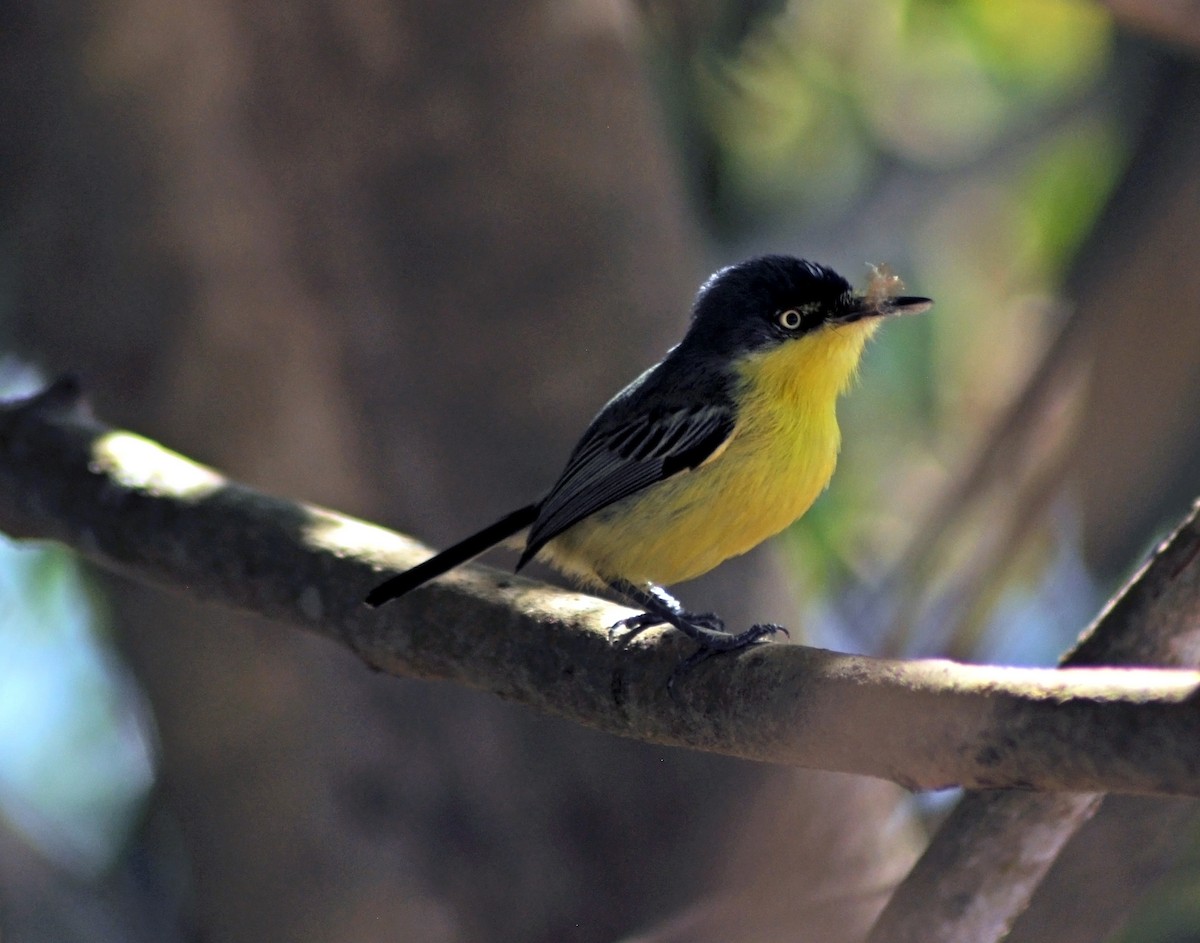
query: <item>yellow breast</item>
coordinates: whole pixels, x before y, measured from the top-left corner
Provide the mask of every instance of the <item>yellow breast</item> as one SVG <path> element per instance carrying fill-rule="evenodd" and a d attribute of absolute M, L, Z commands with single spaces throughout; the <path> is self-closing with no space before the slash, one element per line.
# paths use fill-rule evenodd
<path fill-rule="evenodd" d="M 835 411 L 837 398 L 853 378 L 864 344 L 876 326 L 873 318 L 788 341 L 771 351 L 747 357 L 739 367 L 738 422 L 728 444 L 698 468 L 673 476 L 578 523 L 546 545 L 546 557 L 560 569 L 586 581 L 624 579 L 637 584 L 652 583 L 667 585 L 697 577 L 731 557 L 744 553 L 801 517 L 826 487 L 834 470 L 841 437 Z"/>

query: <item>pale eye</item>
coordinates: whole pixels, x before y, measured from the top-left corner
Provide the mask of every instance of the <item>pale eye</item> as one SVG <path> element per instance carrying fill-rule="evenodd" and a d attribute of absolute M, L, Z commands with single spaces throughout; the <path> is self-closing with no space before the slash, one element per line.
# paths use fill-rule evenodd
<path fill-rule="evenodd" d="M 799 328 L 802 322 L 802 317 L 800 312 L 795 309 L 787 309 L 777 314 L 776 319 L 779 326 L 788 331 L 793 331 Z"/>

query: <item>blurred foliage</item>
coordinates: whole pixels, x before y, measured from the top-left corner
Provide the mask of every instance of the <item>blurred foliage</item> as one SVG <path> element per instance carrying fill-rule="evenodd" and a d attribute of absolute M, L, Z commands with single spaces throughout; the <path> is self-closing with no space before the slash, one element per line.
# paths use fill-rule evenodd
<path fill-rule="evenodd" d="M 1200 938 L 1200 845 L 1200 834 L 1189 835 L 1188 850 L 1159 886 L 1148 894 L 1125 927 L 1115 931 L 1110 943 L 1193 943 Z"/>
<path fill-rule="evenodd" d="M 1112 27 L 1098 6 L 1082 0 L 993 4 L 982 0 L 848 0 L 794 3 L 750 32 L 733 57 L 713 53 L 698 56 L 694 68 L 700 117 L 716 142 L 722 203 L 746 211 L 838 211 L 865 189 L 889 157 L 928 167 L 951 168 L 986 157 L 1044 112 L 1075 97 L 1093 84 L 1107 61 Z"/>
<path fill-rule="evenodd" d="M 49 859 L 79 877 L 97 877 L 117 859 L 136 824 L 153 777 L 143 708 L 133 683 L 97 630 L 97 610 L 73 555 L 64 549 L 25 547 L 0 540 L 0 813 Z"/>

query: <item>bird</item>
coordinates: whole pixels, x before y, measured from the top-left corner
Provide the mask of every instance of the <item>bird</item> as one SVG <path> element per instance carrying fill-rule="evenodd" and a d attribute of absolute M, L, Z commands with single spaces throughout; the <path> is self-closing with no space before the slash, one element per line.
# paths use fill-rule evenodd
<path fill-rule="evenodd" d="M 689 612 L 666 588 L 699 576 L 783 530 L 803 515 L 832 480 L 841 440 L 835 405 L 855 377 L 866 342 L 886 318 L 923 312 L 934 304 L 929 298 L 898 295 L 904 285 L 886 266 L 874 269 L 866 291 L 856 292 L 845 278 L 825 265 L 787 255 L 763 255 L 717 270 L 698 289 L 685 337 L 659 361 L 609 400 L 587 426 L 557 479 L 544 496 L 372 589 L 364 601 L 373 608 L 411 591 L 494 546 L 524 535 L 517 571 L 535 559 L 549 564 L 585 588 L 608 590 L 641 612 L 611 627 L 636 632 L 662 623 L 680 631 L 698 646 L 678 667 L 684 670 L 715 654 L 738 651 L 786 629 L 770 622 L 731 632 L 717 614 Z"/>

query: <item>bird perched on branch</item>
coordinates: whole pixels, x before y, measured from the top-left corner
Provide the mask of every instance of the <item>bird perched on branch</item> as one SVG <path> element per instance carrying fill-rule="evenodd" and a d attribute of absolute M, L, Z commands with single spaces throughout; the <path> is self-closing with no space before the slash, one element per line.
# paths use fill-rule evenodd
<path fill-rule="evenodd" d="M 865 343 L 886 317 L 923 312 L 933 304 L 928 298 L 899 296 L 903 284 L 885 268 L 875 270 L 866 292 L 855 292 L 844 278 L 826 266 L 787 256 L 762 256 L 717 271 L 699 288 L 686 336 L 660 361 L 611 399 L 588 425 L 561 474 L 545 496 L 375 588 L 365 601 L 374 607 L 411 590 L 527 529 L 518 570 L 536 556 L 586 586 L 608 588 L 644 612 L 617 625 L 634 631 L 665 622 L 700 645 L 683 669 L 713 654 L 741 649 L 783 629 L 769 622 L 731 633 L 717 615 L 690 613 L 663 587 L 695 578 L 784 529 L 806 512 L 833 475 L 840 443 L 835 402 L 854 377 Z"/>

